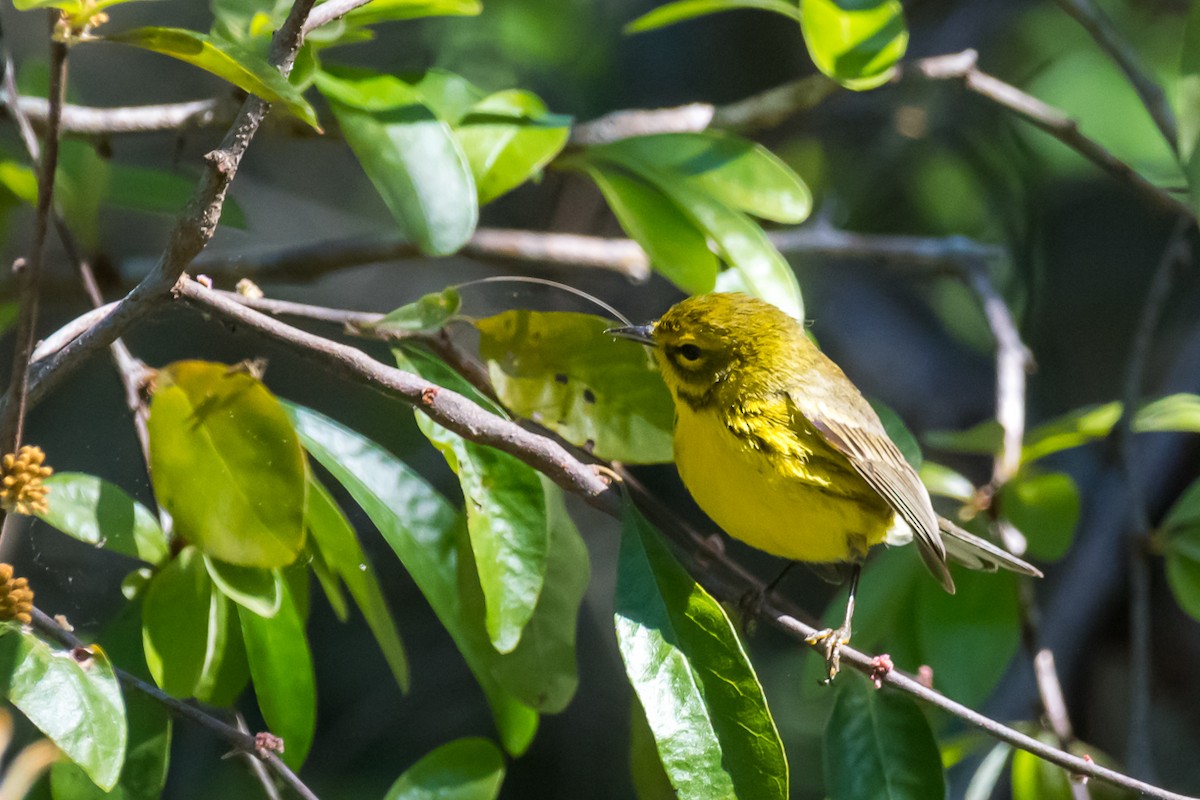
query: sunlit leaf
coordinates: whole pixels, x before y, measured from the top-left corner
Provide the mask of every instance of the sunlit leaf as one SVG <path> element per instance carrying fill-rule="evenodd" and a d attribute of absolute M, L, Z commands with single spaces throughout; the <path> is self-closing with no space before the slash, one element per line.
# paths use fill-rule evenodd
<path fill-rule="evenodd" d="M 117 42 L 164 54 L 205 70 L 270 103 L 278 103 L 317 131 L 321 130 L 314 110 L 297 89 L 273 67 L 260 56 L 252 51 L 198 32 L 184 29 L 160 27 L 145 27 L 105 37 L 107 41 Z"/>
<path fill-rule="evenodd" d="M 500 653 L 509 653 L 516 647 L 536 605 L 544 580 L 550 539 L 543 488 L 537 472 L 513 455 L 465 439 L 433 422 L 423 414 L 416 412 L 419 428 L 442 454 L 458 477 L 464 498 L 471 544 L 486 605 L 486 626 L 493 644 Z M 459 392 L 465 381 L 443 371 L 438 375 L 425 368 L 428 360 L 396 350 L 398 364 Z"/>
<path fill-rule="evenodd" d="M 409 670 L 404 647 L 374 571 L 358 540 L 355 531 L 324 487 L 314 480 L 310 485 L 306 520 L 312 537 L 312 544 L 319 552 L 321 560 L 335 580 L 340 579 L 346 586 L 373 634 L 399 686 L 406 692 L 409 687 Z"/>
<path fill-rule="evenodd" d="M 859 674 L 847 673 L 839 679 L 835 704 L 826 725 L 824 736 L 824 774 L 829 800 L 857 800 L 870 797 L 880 800 L 925 800 L 944 797 L 945 781 L 936 742 L 927 721 L 913 699 L 899 692 L 874 690 Z"/>
<path fill-rule="evenodd" d="M 463 738 L 438 747 L 404 772 L 385 795 L 385 800 L 496 800 L 505 776 L 505 766 L 502 754 L 489 740 L 478 738 Z"/>
<path fill-rule="evenodd" d="M 45 484 L 50 488 L 49 509 L 38 515 L 44 522 L 81 541 L 155 564 L 167 555 L 167 538 L 153 513 L 130 497 L 120 488 L 98 477 L 81 473 L 60 472 L 46 479 Z"/>
<path fill-rule="evenodd" d="M 1200 433 L 1200 395 L 1185 393 L 1179 393 L 1154 400 L 1143 405 L 1134 416 L 1133 429 L 1137 432 L 1179 432 Z"/>
<path fill-rule="evenodd" d="M 460 248 L 473 233 L 478 217 L 476 189 L 469 165 L 448 124 L 435 115 L 418 89 L 395 77 L 357 69 L 340 68 L 317 73 L 316 84 L 329 101 L 348 144 L 404 233 L 429 255 L 446 255 Z"/>
<path fill-rule="evenodd" d="M 999 495 L 1000 511 L 1027 538 L 1030 555 L 1043 560 L 1056 560 L 1063 557 L 1072 543 L 1080 512 L 1080 500 L 1078 490 L 1069 475 L 1056 472 L 1043 473 L 1023 471 L 1020 475 L 1003 486 Z"/>
<path fill-rule="evenodd" d="M 29 166 L 19 162 L 5 159 L 0 161 L 0 185 L 18 200 L 32 206 L 37 203 L 38 183 L 37 176 Z"/>
<path fill-rule="evenodd" d="M 1120 402 L 1112 402 L 1101 405 L 1077 409 L 1027 431 L 1021 461 L 1027 463 L 1060 451 L 1077 447 L 1107 436 L 1121 416 L 1122 408 Z"/>
<path fill-rule="evenodd" d="M 963 796 L 963 800 L 991 800 L 996 786 L 1003 773 L 1009 757 L 1013 750 L 1013 746 L 1005 742 L 1000 742 L 995 745 L 982 760 L 972 776 Z"/>
<path fill-rule="evenodd" d="M 243 642 L 236 615 L 236 606 L 215 588 L 205 568 L 202 555 L 193 547 L 188 547 L 155 575 L 143 598 L 142 623 L 146 662 L 156 683 L 167 693 L 180 698 L 193 697 L 219 706 L 230 704 L 243 689 L 249 676 Z"/>
<path fill-rule="evenodd" d="M 892 78 L 896 64 L 905 53 L 909 37 L 901 3 L 897 0 L 804 0 L 800 5 L 801 24 L 806 44 L 813 61 L 822 72 L 850 89 L 863 90 L 877 87 Z"/>
<path fill-rule="evenodd" d="M 957 472 L 941 464 L 925 460 L 920 467 L 919 473 L 922 481 L 931 495 L 947 497 L 965 504 L 973 499 L 976 488 L 969 479 Z"/>
<path fill-rule="evenodd" d="M 787 798 L 788 770 L 783 748 L 757 678 L 723 609 L 675 561 L 653 528 L 630 504 L 624 512 L 615 604 L 615 622 L 619 649 L 630 681 L 644 711 L 668 777 L 681 797 L 728 797 Z"/>
<path fill-rule="evenodd" d="M 159 371 L 149 417 L 151 475 L 157 499 L 173 518 L 177 533 L 207 554 L 238 566 L 276 568 L 293 562 L 303 547 L 306 468 L 300 444 L 283 408 L 258 379 L 246 371 L 206 362 L 183 360 Z"/>
<path fill-rule="evenodd" d="M 1071 786 L 1071 777 L 1067 771 L 1024 750 L 1016 749 L 1013 754 L 1011 770 L 1011 800 L 1072 800 L 1076 795 Z M 1093 800 L 1131 800 L 1142 795 L 1097 781 L 1088 783 L 1088 795 Z M 1097 763 L 1110 768 L 1117 768 L 1113 760 L 1093 747 L 1077 741 L 1070 744 L 1068 749 L 1073 755 L 1080 756 L 1086 755 Z M 1043 730 L 1029 730 L 1028 732 L 1044 744 L 1059 746 L 1052 734 Z"/>
<path fill-rule="evenodd" d="M 124 705 L 119 684 L 106 654 L 96 645 L 86 653 L 55 649 L 14 622 L 2 622 L 0 626 L 0 692 L 87 774 L 96 785 L 107 791 L 116 785 L 125 757 L 127 734 Z"/>
<path fill-rule="evenodd" d="M 709 247 L 706 236 L 676 205 L 673 200 L 649 182 L 617 166 L 600 163 L 588 163 L 581 167 L 597 185 L 624 231 L 644 249 L 653 268 L 684 291 L 695 294 L 713 291 L 719 268 L 718 259 Z"/>
<path fill-rule="evenodd" d="M 407 333 L 436 331 L 443 327 L 457 313 L 461 306 L 461 295 L 456 287 L 448 287 L 442 291 L 426 294 L 414 302 L 405 305 L 390 312 L 374 323 L 360 326 L 365 330 L 381 333 L 403 332 Z"/>
<path fill-rule="evenodd" d="M 270 570 L 229 564 L 213 558 L 205 556 L 204 561 L 209 576 L 219 591 L 234 602 L 262 617 L 273 617 L 279 610 L 285 590 L 284 582 L 279 570 Z"/>
<path fill-rule="evenodd" d="M 248 664 L 260 710 L 271 731 L 284 739 L 285 749 L 280 757 L 295 770 L 304 760 L 312 743 L 316 722 L 316 693 L 314 669 L 306 635 L 303 616 L 284 583 L 278 613 L 267 619 L 243 607 L 238 610 Z"/>
<path fill-rule="evenodd" d="M 492 646 L 481 616 L 469 616 L 464 612 L 459 585 L 459 574 L 470 562 L 469 554 L 462 564 L 462 551 L 470 548 L 462 516 L 416 472 L 375 443 L 316 412 L 296 406 L 287 407 L 309 453 L 339 481 L 362 508 L 403 563 L 459 649 L 486 696 L 505 750 L 515 756 L 526 751 L 538 726 L 538 712 L 519 700 L 498 681 L 492 671 L 500 656 Z"/>
<path fill-rule="evenodd" d="M 537 96 L 523 90 L 509 90 L 494 94 L 477 103 L 455 126 L 454 133 L 466 156 L 474 177 L 480 204 L 486 203 L 506 193 L 538 173 L 566 145 L 570 132 L 570 118 L 551 114 Z"/>
<path fill-rule="evenodd" d="M 637 800 L 677 800 L 678 796 L 667 775 L 658 753 L 657 745 L 640 703 L 635 696 L 630 703 L 630 718 L 629 751 L 630 772 Z"/>
<path fill-rule="evenodd" d="M 364 25 L 434 16 L 474 16 L 481 13 L 482 7 L 480 0 L 372 0 L 372 2 L 357 8 L 347 15 L 348 19 L 357 24 Z"/>
<path fill-rule="evenodd" d="M 600 457 L 631 463 L 650 463 L 671 461 L 674 406 L 649 354 L 640 346 L 603 334 L 613 323 L 600 317 L 578 313 L 514 310 L 476 321 L 480 334 L 480 355 L 486 361 L 491 382 L 504 405 L 517 415 L 540 423 L 575 445 L 584 447 Z"/>
<path fill-rule="evenodd" d="M 677 0 L 655 8 L 624 27 L 624 33 L 638 33 L 657 29 L 701 16 L 727 11 L 742 9 L 762 10 L 775 12 L 799 22 L 800 12 L 795 3 L 789 3 L 782 0 Z"/>

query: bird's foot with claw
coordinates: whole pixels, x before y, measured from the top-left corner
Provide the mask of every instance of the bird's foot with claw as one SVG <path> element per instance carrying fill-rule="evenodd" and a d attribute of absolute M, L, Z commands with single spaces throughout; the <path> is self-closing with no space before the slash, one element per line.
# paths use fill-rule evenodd
<path fill-rule="evenodd" d="M 841 648 L 849 643 L 851 631 L 848 625 L 844 625 L 836 629 L 824 629 L 813 634 L 805 639 L 806 643 L 813 645 L 822 644 L 825 655 L 827 678 L 822 681 L 822 685 L 827 685 L 834 680 L 840 669 L 840 655 Z"/>

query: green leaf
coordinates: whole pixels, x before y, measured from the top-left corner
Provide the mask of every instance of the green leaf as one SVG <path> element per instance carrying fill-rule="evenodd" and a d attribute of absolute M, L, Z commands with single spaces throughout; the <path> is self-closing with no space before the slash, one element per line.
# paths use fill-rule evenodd
<path fill-rule="evenodd" d="M 102 201 L 106 205 L 146 213 L 176 215 L 183 209 L 194 193 L 197 181 L 177 173 L 159 169 L 123 164 L 109 163 L 109 176 Z M 221 224 L 238 229 L 245 229 L 247 224 L 244 212 L 233 198 L 226 198 L 221 215 Z"/>
<path fill-rule="evenodd" d="M 162 27 L 144 27 L 106 37 L 105 40 L 130 45 L 166 55 L 193 65 L 229 82 L 269 103 L 279 104 L 320 133 L 321 128 L 312 107 L 281 73 L 253 51 L 191 30 Z"/>
<path fill-rule="evenodd" d="M 50 780 L 51 795 L 57 800 L 100 800 L 113 797 L 117 800 L 159 800 L 166 782 L 172 731 L 172 720 L 165 708 L 155 700 L 135 690 L 125 697 L 125 708 L 128 731 L 125 759 L 118 784 L 108 793 L 96 785 L 82 768 L 71 762 L 60 761 L 51 767 Z"/>
<path fill-rule="evenodd" d="M 781 223 L 800 223 L 809 216 L 812 208 L 812 196 L 806 185 L 784 162 L 761 145 L 724 132 L 709 131 L 700 133 L 672 133 L 632 137 L 591 148 L 591 156 L 620 164 L 640 175 L 661 175 L 663 182 L 678 182 L 735 210 Z"/>
<path fill-rule="evenodd" d="M 1005 742 L 998 742 L 982 760 L 973 775 L 963 795 L 963 800 L 990 800 L 993 796 L 996 787 L 1013 750 L 1013 746 Z"/>
<path fill-rule="evenodd" d="M 538 713 L 502 685 L 492 672 L 501 656 L 492 648 L 481 616 L 470 616 L 464 611 L 459 585 L 460 568 L 465 569 L 470 558 L 460 559 L 460 550 L 470 547 L 461 515 L 415 471 L 378 445 L 314 411 L 296 406 L 287 407 L 308 452 L 345 487 L 391 546 L 455 642 L 487 698 L 505 750 L 515 756 L 526 751 L 538 726 Z"/>
<path fill-rule="evenodd" d="M 1016 749 L 1013 754 L 1011 773 L 1011 800 L 1072 800 L 1076 795 L 1071 786 L 1071 778 L 1067 771 L 1024 750 Z M 1143 795 L 1093 780 L 1088 787 L 1088 793 L 1093 800 L 1133 800 Z M 1076 756 L 1086 755 L 1102 765 L 1113 769 L 1117 766 L 1111 758 L 1089 745 L 1076 741 L 1067 749 Z M 1044 744 L 1057 746 L 1054 736 L 1048 732 L 1040 730 L 1025 730 Z"/>
<path fill-rule="evenodd" d="M 1179 77 L 1175 107 L 1178 112 L 1178 140 L 1176 144 L 1183 164 L 1191 196 L 1191 205 L 1194 210 L 1200 209 L 1200 160 L 1197 156 L 1200 143 L 1200 4 L 1189 3 L 1190 10 L 1183 31 L 1183 42 Z"/>
<path fill-rule="evenodd" d="M 298 770 L 312 745 L 316 722 L 316 691 L 314 670 L 303 618 L 286 586 L 282 584 L 283 599 L 276 614 L 270 618 L 265 618 L 244 607 L 238 609 L 249 668 L 260 710 L 271 731 L 285 740 L 285 749 L 280 756 L 288 766 Z"/>
<path fill-rule="evenodd" d="M 896 63 L 902 58 L 906 50 L 909 36 L 900 0 L 803 0 L 800 7 L 802 31 L 811 57 L 820 71 L 852 90 L 864 90 L 874 88 L 888 81 L 894 73 Z"/>
<path fill-rule="evenodd" d="M 487 97 L 485 92 L 465 78 L 448 70 L 434 68 L 422 73 L 411 85 L 434 114 L 453 128 L 466 116 L 473 106 L 482 101 Z"/>
<path fill-rule="evenodd" d="M 1191 484 L 1179 497 L 1165 515 L 1160 527 L 1168 584 L 1176 600 L 1184 611 L 1195 618 L 1200 620 L 1200 478 Z"/>
<path fill-rule="evenodd" d="M 676 205 L 673 200 L 648 181 L 618 167 L 601 163 L 590 163 L 581 167 L 599 188 L 624 231 L 644 249 L 653 268 L 684 291 L 694 295 L 713 291 L 719 268 L 718 258 L 710 249 L 705 235 Z"/>
<path fill-rule="evenodd" d="M 344 582 L 376 640 L 400 688 L 407 693 L 409 686 L 409 668 L 403 644 L 373 568 L 361 546 L 354 530 L 325 488 L 316 479 L 311 479 L 306 517 L 314 548 L 332 575 Z"/>
<path fill-rule="evenodd" d="M 1186 393 L 1179 393 L 1154 400 L 1140 407 L 1134 417 L 1132 427 L 1137 432 L 1179 432 L 1200 433 L 1200 396 Z"/>
<path fill-rule="evenodd" d="M 98 477 L 81 473 L 63 472 L 48 477 L 44 482 L 50 489 L 48 510 L 37 515 L 46 523 L 83 542 L 157 565 L 167 554 L 167 538 L 153 513 L 130 497 L 120 488 Z"/>
<path fill-rule="evenodd" d="M 111 664 L 101 648 L 94 646 L 86 654 L 54 649 L 14 622 L 2 622 L 0 626 L 0 692 L 87 774 L 96 785 L 107 791 L 116 785 L 125 757 L 128 733 L 121 690 Z"/>
<path fill-rule="evenodd" d="M 473 737 L 459 739 L 441 746 L 428 754 L 402 774 L 385 795 L 385 800 L 496 800 L 505 776 L 505 768 L 502 754 L 489 740 Z"/>
<path fill-rule="evenodd" d="M 615 621 L 618 645 L 627 673 L 657 743 L 659 756 L 671 782 L 681 797 L 712 798 L 725 797 L 782 798 L 788 797 L 788 768 L 783 748 L 755 673 L 725 612 L 677 563 L 660 540 L 660 534 L 628 503 L 624 511 L 615 605 Z"/>
<path fill-rule="evenodd" d="M 642 708 L 635 696 L 630 703 L 630 723 L 629 746 L 630 772 L 637 800 L 677 800 L 677 795 L 659 757 L 657 746 Z"/>
<path fill-rule="evenodd" d="M 920 470 L 922 463 L 922 454 L 918 442 L 901 417 L 890 407 L 878 400 L 870 399 L 870 405 L 879 417 L 889 438 L 897 445 L 907 462 L 915 469 Z"/>
<path fill-rule="evenodd" d="M 285 585 L 280 571 L 234 565 L 210 557 L 204 556 L 204 563 L 208 573 L 216 588 L 230 600 L 262 617 L 273 617 L 279 611 L 285 589 Z"/>
<path fill-rule="evenodd" d="M 178 534 L 210 555 L 232 564 L 249 567 L 276 568 L 293 562 L 303 547 L 306 470 L 302 449 L 284 410 L 258 379 L 242 370 L 208 362 L 181 361 L 160 370 L 148 418 L 151 472 L 156 498 L 172 517 Z"/>
<path fill-rule="evenodd" d="M 869 797 L 879 800 L 924 800 L 945 797 L 945 781 L 936 742 L 924 715 L 911 698 L 898 692 L 874 690 L 862 676 L 848 672 L 839 682 L 836 699 L 824 732 L 824 773 L 829 800 L 858 800 Z"/>
<path fill-rule="evenodd" d="M 248 676 L 243 640 L 237 625 L 235 606 L 216 590 L 204 566 L 202 556 L 194 547 L 187 547 L 153 578 L 144 596 L 142 617 L 143 637 L 147 665 L 156 683 L 167 693 L 180 698 L 192 697 L 220 706 L 231 704 L 244 687 Z"/>
<path fill-rule="evenodd" d="M 511 652 L 519 643 L 524 627 L 532 615 L 543 586 L 550 540 L 543 488 L 537 472 L 508 453 L 471 442 L 438 425 L 419 412 L 415 412 L 419 429 L 444 456 L 452 470 L 457 474 L 464 498 L 470 541 L 486 605 L 486 626 L 493 645 L 501 654 Z M 465 380 L 425 369 L 426 360 L 407 357 L 402 351 L 394 350 L 399 365 L 461 393 Z"/>
<path fill-rule="evenodd" d="M 932 448 L 951 453 L 959 453 L 981 455 L 992 455 L 998 451 L 1003 441 L 1003 430 L 996 420 L 988 419 L 963 431 L 950 431 L 946 430 L 926 432 L 923 436 L 924 443 Z"/>
<path fill-rule="evenodd" d="M 1072 411 L 1027 432 L 1022 453 L 1022 463 L 1028 463 L 1054 453 L 1080 446 L 1107 436 L 1121 416 L 1123 405 L 1117 401 L 1101 405 L 1087 406 Z"/>
<path fill-rule="evenodd" d="M 373 0 L 366 5 L 358 7 L 347 15 L 347 19 L 355 24 L 366 25 L 392 21 L 399 21 L 434 16 L 475 16 L 481 13 L 482 7 L 480 0 Z"/>
<path fill-rule="evenodd" d="M 772 11 L 800 22 L 800 12 L 794 3 L 789 3 L 782 0 L 677 0 L 656 8 L 625 26 L 624 33 L 631 34 L 654 30 L 701 16 L 732 10 L 745 9 Z"/>
<path fill-rule="evenodd" d="M 931 495 L 947 497 L 965 504 L 972 500 L 976 491 L 976 487 L 969 479 L 957 472 L 941 464 L 925 460 L 921 465 L 919 472 L 922 481 Z"/>
<path fill-rule="evenodd" d="M 568 141 L 571 121 L 569 117 L 550 114 L 542 101 L 530 92 L 515 89 L 496 93 L 477 103 L 455 127 L 455 135 L 466 156 L 475 180 L 480 205 L 503 195 L 535 175 L 559 153 Z"/>
<path fill-rule="evenodd" d="M 471 237 L 478 219 L 478 201 L 470 167 L 448 124 L 436 116 L 417 89 L 394 76 L 344 68 L 316 73 L 317 88 L 326 96 L 350 147 L 404 233 L 427 255 L 445 255 L 456 251 Z"/>
<path fill-rule="evenodd" d="M 1195 529 L 1200 536 L 1200 479 L 1192 482 L 1176 500 L 1164 516 L 1160 528 L 1164 537 L 1185 535 Z M 1196 557 L 1200 557 L 1199 551 Z"/>
<path fill-rule="evenodd" d="M 1042 473 L 1024 471 L 1002 487 L 999 496 L 999 511 L 1027 537 L 1029 554 L 1039 559 L 1053 561 L 1063 557 L 1071 545 L 1080 513 L 1080 500 L 1078 490 L 1070 476 L 1057 472 Z"/>
<path fill-rule="evenodd" d="M 601 458 L 631 463 L 654 463 L 671 461 L 674 406 L 650 355 L 644 349 L 603 334 L 612 322 L 581 313 L 514 310 L 476 321 L 480 336 L 480 355 L 487 364 L 489 376 L 501 402 L 516 415 L 533 420 Z"/>
<path fill-rule="evenodd" d="M 38 189 L 38 179 L 32 168 L 15 160 L 0 160 L 0 185 L 16 199 L 29 205 L 35 205 L 37 201 Z"/>
<path fill-rule="evenodd" d="M 451 320 L 461 307 L 461 296 L 457 288 L 452 286 L 441 291 L 427 294 L 416 301 L 400 307 L 390 312 L 374 323 L 361 326 L 364 330 L 380 333 L 402 333 L 431 332 L 441 329 Z"/>
<path fill-rule="evenodd" d="M 104 198 L 107 194 L 112 171 L 111 162 L 100 157 L 92 146 L 85 142 L 68 140 L 61 143 L 58 167 L 55 179 L 55 199 L 68 226 L 78 239 L 81 246 L 89 250 L 98 249 L 100 242 L 99 215 Z"/>

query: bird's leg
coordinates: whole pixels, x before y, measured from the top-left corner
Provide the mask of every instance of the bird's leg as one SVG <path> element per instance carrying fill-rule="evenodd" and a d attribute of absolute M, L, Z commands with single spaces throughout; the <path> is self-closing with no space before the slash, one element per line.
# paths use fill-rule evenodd
<path fill-rule="evenodd" d="M 738 606 L 743 618 L 743 629 L 748 635 L 753 633 L 756 625 L 756 620 L 761 613 L 764 600 L 768 598 L 778 585 L 797 562 L 789 561 L 785 567 L 770 581 L 760 590 L 747 591 L 738 602 Z"/>
<path fill-rule="evenodd" d="M 822 642 L 825 654 L 827 677 L 822 683 L 828 685 L 836 676 L 840 667 L 840 651 L 843 646 L 849 643 L 851 635 L 851 625 L 855 604 L 855 597 L 861 570 L 861 564 L 855 563 L 851 574 L 849 592 L 843 624 L 838 629 L 826 629 L 817 632 L 806 638 L 806 643 L 815 645 Z"/>

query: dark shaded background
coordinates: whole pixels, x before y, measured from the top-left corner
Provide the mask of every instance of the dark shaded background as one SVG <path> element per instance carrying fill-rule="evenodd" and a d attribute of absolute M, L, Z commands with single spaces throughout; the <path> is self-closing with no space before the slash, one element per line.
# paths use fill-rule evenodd
<path fill-rule="evenodd" d="M 863 94 L 843 92 L 761 138 L 814 187 L 819 221 L 853 231 L 967 236 L 1004 245 L 1012 255 L 1000 280 L 1039 366 L 1028 388 L 1030 423 L 1120 395 L 1134 324 L 1174 222 L 1049 138 L 951 83 L 907 82 Z M 614 109 L 734 100 L 812 71 L 799 31 L 780 17 L 750 11 L 718 15 L 630 39 L 619 27 L 656 3 L 637 0 L 486 0 L 482 17 L 386 25 L 376 42 L 338 51 L 337 57 L 388 70 L 452 69 L 491 91 L 519 85 L 539 93 L 552 109 L 585 120 Z M 322 797 L 377 798 L 402 770 L 433 747 L 457 736 L 492 732 L 483 696 L 415 587 L 362 516 L 355 517 L 395 611 L 412 661 L 413 691 L 401 697 L 360 618 L 341 626 L 315 593 L 310 634 L 319 677 L 319 731 L 303 777 Z M 991 416 L 993 384 L 991 341 L 973 296 L 952 279 L 915 277 L 872 262 L 795 260 L 815 336 L 863 390 L 896 408 L 916 431 L 964 427 Z M 1152 124 L 1119 73 L 1053 2 L 907 1 L 911 58 L 976 48 L 984 68 L 1080 118 L 1085 131 L 1166 186 L 1183 184 Z M 1085 506 L 1076 544 L 1038 588 L 1045 642 L 1056 650 L 1078 735 L 1120 759 L 1126 752 L 1128 677 L 1125 494 L 1106 442 L 1058 459 L 1080 482 Z M 546 718 L 528 755 L 511 764 L 503 797 L 630 797 L 626 750 L 630 696 L 610 632 L 616 534 L 612 521 L 574 504 L 595 571 L 580 621 L 581 689 L 565 714 Z M 222 253 L 261 253 L 286 244 L 391 231 L 391 219 L 345 147 L 337 141 L 291 138 L 266 130 L 255 140 L 232 191 L 250 221 L 246 231 L 221 229 L 209 250 Z M 156 366 L 184 357 L 229 361 L 266 355 L 271 389 L 340 419 L 403 455 L 451 496 L 457 491 L 442 461 L 415 432 L 410 411 L 359 387 L 330 380 L 302 360 L 186 309 L 169 309 L 126 337 L 137 356 Z M 451 259 L 433 265 L 417 259 L 344 270 L 307 284 L 263 284 L 269 296 L 383 312 L 452 282 L 518 271 L 558 277 L 609 300 L 635 319 L 650 319 L 679 295 L 660 279 L 636 287 L 614 274 Z M 106 360 L 97 358 L 33 411 L 28 438 L 43 444 L 57 469 L 96 472 L 148 501 L 148 485 L 116 378 Z M 1198 792 L 1200 626 L 1177 608 L 1154 561 L 1152 761 L 1133 768 L 1180 791 Z M 34 524 L 14 558 L 39 592 L 39 605 L 93 632 L 120 607 L 119 579 L 127 564 Z M 75 101 L 104 106 L 195 99 L 227 91 L 217 80 L 168 59 L 111 44 L 73 50 L 70 85 Z M 795 701 L 800 659 L 795 645 L 761 629 L 749 643 L 789 748 L 796 797 L 820 797 L 818 738 L 826 710 Z M 484 209 L 484 225 L 619 234 L 593 188 L 575 177 L 553 172 Z M 1149 361 L 1146 395 L 1200 390 L 1200 285 L 1193 266 L 1180 275 Z M 258 797 L 260 790 L 214 738 L 180 724 L 167 797 Z M 108 297 L 115 298 L 154 262 L 171 219 L 106 211 L 97 251 Z M 1103 3 L 1166 88 L 1174 92 L 1186 2 L 1178 0 Z M 1154 516 L 1198 473 L 1196 437 L 1142 436 L 1136 458 Z M 117 137 L 105 144 L 118 162 L 171 168 L 191 177 L 221 132 Z M 165 2 L 117 8 L 114 28 L 158 23 L 206 30 L 211 19 L 203 2 Z M 86 308 L 61 254 L 54 250 L 42 328 L 48 333 Z M 21 66 L 46 60 L 41 14 L 16 14 L 6 2 L 0 12 L 8 43 Z M 1033 718 L 1036 698 L 1023 656 L 985 708 L 1001 718 Z M 563 305 L 560 297 L 491 287 L 466 293 L 471 313 L 531 303 Z M 20 212 L 9 218 L 1 255 L 8 261 L 25 251 L 31 216 Z M 818 612 L 829 589 L 806 575 L 789 580 L 788 591 Z M 689 504 L 670 468 L 643 475 L 674 503 Z M 988 463 L 938 456 L 982 481 Z M 2 125 L 0 147 L 12 158 L 21 153 L 10 124 Z M 775 560 L 737 549 L 763 575 L 774 574 Z"/>

